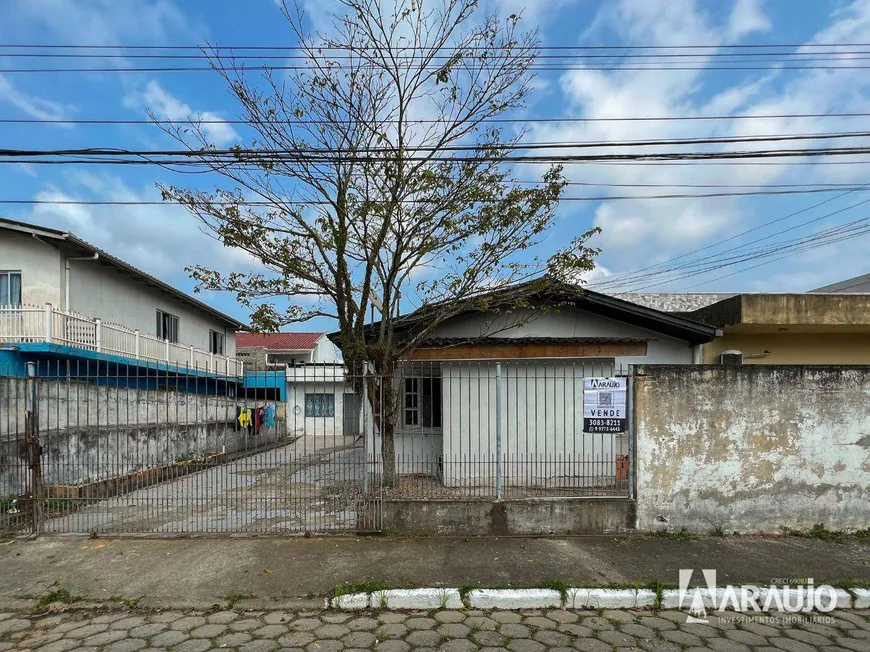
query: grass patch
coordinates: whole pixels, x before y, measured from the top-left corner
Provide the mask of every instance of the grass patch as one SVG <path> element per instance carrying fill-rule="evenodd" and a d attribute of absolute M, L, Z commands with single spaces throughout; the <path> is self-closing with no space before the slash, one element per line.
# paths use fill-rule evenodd
<path fill-rule="evenodd" d="M 853 536 L 860 541 L 865 542 L 870 542 L 870 527 L 862 529 L 856 531 Z"/>
<path fill-rule="evenodd" d="M 553 590 L 558 592 L 563 606 L 567 604 L 568 594 L 568 586 L 563 580 L 548 580 L 541 584 L 540 588 Z"/>
<path fill-rule="evenodd" d="M 689 532 L 687 528 L 684 526 L 677 530 L 670 530 L 664 527 L 651 533 L 651 535 L 657 537 L 675 541 L 688 541 L 693 540 L 697 537 L 693 533 Z"/>
<path fill-rule="evenodd" d="M 364 582 L 348 582 L 332 587 L 329 593 L 330 597 L 335 598 L 345 595 L 357 593 L 364 593 L 370 595 L 377 592 L 388 590 L 388 586 L 383 583 L 375 581 L 366 581 Z"/>
<path fill-rule="evenodd" d="M 75 595 L 68 590 L 61 587 L 41 596 L 38 600 L 36 606 L 39 609 L 44 608 L 50 604 L 57 602 L 67 604 L 72 604 L 78 602 L 82 599 L 81 596 Z"/>
<path fill-rule="evenodd" d="M 225 599 L 229 609 L 232 609 L 236 604 L 242 600 L 247 599 L 255 598 L 256 596 L 252 593 L 242 593 L 234 591 L 227 595 Z"/>
<path fill-rule="evenodd" d="M 708 531 L 708 536 L 713 537 L 725 537 L 725 532 L 721 525 L 716 525 Z"/>
<path fill-rule="evenodd" d="M 846 543 L 849 538 L 849 534 L 842 530 L 828 530 L 823 523 L 814 524 L 809 530 L 799 530 L 783 526 L 781 530 L 785 535 L 805 538 L 809 538 L 838 543 Z"/>
<path fill-rule="evenodd" d="M 651 608 L 655 611 L 661 610 L 663 597 L 663 591 L 669 587 L 661 582 L 655 581 L 656 582 L 651 582 L 645 587 L 650 590 L 651 590 L 656 594 Z"/>

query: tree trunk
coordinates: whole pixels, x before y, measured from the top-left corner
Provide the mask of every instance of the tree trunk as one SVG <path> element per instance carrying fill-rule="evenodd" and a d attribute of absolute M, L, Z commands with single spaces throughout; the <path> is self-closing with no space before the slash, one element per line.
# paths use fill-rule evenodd
<path fill-rule="evenodd" d="M 366 377 L 368 399 L 373 417 L 373 427 L 376 434 L 380 434 L 381 440 L 382 470 L 382 485 L 387 486 L 394 486 L 397 479 L 397 465 L 395 443 L 395 435 L 397 420 L 398 391 L 401 389 L 395 385 L 395 376 L 391 373 L 372 374 L 370 371 Z M 392 362 L 375 366 L 384 369 L 391 369 Z"/>

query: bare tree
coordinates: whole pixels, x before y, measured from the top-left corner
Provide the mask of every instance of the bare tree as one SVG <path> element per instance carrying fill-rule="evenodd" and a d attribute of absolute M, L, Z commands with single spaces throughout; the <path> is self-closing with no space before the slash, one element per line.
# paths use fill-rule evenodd
<path fill-rule="evenodd" d="M 527 293 L 544 289 L 551 279 L 576 278 L 579 272 L 592 269 L 596 250 L 585 245 L 596 229 L 579 235 L 558 253 L 547 258 L 531 255 L 551 226 L 565 181 L 558 166 L 547 170 L 536 187 L 523 187 L 512 178 L 508 160 L 523 135 L 492 127 L 492 119 L 523 106 L 531 91 L 538 35 L 518 31 L 520 17 L 479 16 L 478 0 L 336 0 L 340 9 L 327 33 L 308 33 L 300 6 L 284 4 L 283 13 L 299 45 L 285 70 L 252 75 L 217 48 L 206 48 L 211 62 L 241 106 L 241 117 L 253 136 L 248 145 L 221 152 L 209 143 L 201 124 L 188 129 L 166 124 L 161 126 L 192 150 L 195 159 L 232 182 L 232 188 L 207 192 L 176 187 L 162 187 L 164 198 L 184 204 L 223 244 L 245 250 L 264 266 L 265 272 L 224 274 L 201 266 L 189 269 L 200 288 L 231 291 L 252 311 L 252 325 L 265 331 L 324 315 L 336 319 L 347 372 L 357 378 L 365 362 L 374 372 L 368 382 L 389 384 L 395 366 L 446 319 L 474 306 L 482 309 L 493 292 L 527 282 L 511 301 L 523 306 Z M 391 485 L 396 471 L 393 440 L 398 406 L 393 391 L 372 390 L 368 396 L 381 398 L 373 408 L 381 426 L 384 481 Z M 401 297 L 418 296 L 427 317 L 413 330 L 399 328 Z M 367 329 L 365 323 L 373 297 L 381 309 L 381 321 Z"/>

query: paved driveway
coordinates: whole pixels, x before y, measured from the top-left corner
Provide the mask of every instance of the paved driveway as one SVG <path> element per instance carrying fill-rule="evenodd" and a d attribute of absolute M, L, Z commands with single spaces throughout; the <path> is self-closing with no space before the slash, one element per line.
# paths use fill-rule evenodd
<path fill-rule="evenodd" d="M 351 437 L 323 437 L 305 436 L 286 446 L 239 458 L 211 468 L 82 507 L 65 515 L 47 519 L 46 532 L 155 533 L 285 532 L 289 533 L 320 532 L 356 529 L 360 499 L 358 488 L 362 485 L 364 470 L 362 445 Z"/>
<path fill-rule="evenodd" d="M 605 652 L 636 650 L 667 652 L 710 650 L 721 652 L 777 651 L 798 652 L 870 652 L 870 612 L 843 611 L 828 615 L 803 614 L 799 624 L 778 620 L 731 622 L 736 614 L 719 614 L 706 625 L 685 623 L 685 615 L 679 612 L 625 611 L 561 611 L 489 612 L 468 611 L 339 613 L 327 611 L 290 612 L 286 611 L 247 612 L 225 611 L 201 612 L 123 610 L 109 613 L 70 612 L 42 617 L 31 614 L 0 613 L 0 650 L 38 650 L 42 652 L 137 652 L 141 650 L 172 650 L 176 652 L 205 652 L 212 649 L 263 652 L 302 650 L 309 652 L 348 652 L 367 649 L 379 652 L 440 651 L 449 652 L 565 652 L 570 651 Z"/>

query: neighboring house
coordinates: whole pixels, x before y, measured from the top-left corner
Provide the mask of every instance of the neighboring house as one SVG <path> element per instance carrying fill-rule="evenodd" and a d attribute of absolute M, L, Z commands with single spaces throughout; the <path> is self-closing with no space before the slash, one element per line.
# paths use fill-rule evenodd
<path fill-rule="evenodd" d="M 532 312 L 521 316 L 496 312 L 506 296 L 495 292 L 487 298 L 493 312 L 467 311 L 441 323 L 397 370 L 400 414 L 395 441 L 399 473 L 438 476 L 446 486 L 490 482 L 494 467 L 497 421 L 503 425 L 504 454 L 516 461 L 538 460 L 531 465 L 509 464 L 504 482 L 515 485 L 583 484 L 593 463 L 600 471 L 610 464 L 615 478 L 617 457 L 627 452 L 626 437 L 595 437 L 582 433 L 584 377 L 626 375 L 630 363 L 690 364 L 700 360 L 702 346 L 712 341 L 718 332 L 716 328 L 610 296 L 566 285 L 531 297 Z M 428 325 L 425 308 L 400 319 L 398 340 Z M 380 436 L 367 421 L 367 451 L 380 451 Z M 502 397 L 500 416 L 496 412 L 499 393 Z M 331 335 L 338 342 L 338 332 Z"/>
<path fill-rule="evenodd" d="M 870 294 L 814 292 L 804 294 L 738 294 L 684 315 L 689 318 L 721 329 L 722 335 L 704 346 L 703 360 L 709 364 L 727 363 L 760 364 L 870 364 Z"/>
<path fill-rule="evenodd" d="M 242 323 L 68 232 L 0 218 L 0 366 L 21 365 L 25 360 L 87 362 L 72 368 L 120 363 L 137 367 L 146 366 L 192 375 L 206 375 L 241 378 L 243 365 L 236 357 L 236 331 L 243 327 Z"/>
<path fill-rule="evenodd" d="M 247 371 L 245 385 L 252 390 L 251 394 L 259 398 L 272 398 L 287 402 L 287 422 L 289 430 L 298 434 L 341 437 L 358 435 L 360 430 L 360 400 L 345 383 L 343 366 L 335 346 L 325 333 L 311 332 L 289 332 L 262 334 L 245 332 L 237 335 L 238 354 L 245 362 Z"/>
<path fill-rule="evenodd" d="M 278 366 L 320 363 L 340 363 L 335 345 L 331 342 L 325 333 L 307 332 L 288 332 L 263 334 L 257 333 L 242 332 L 237 334 L 237 345 L 238 355 L 246 360 L 246 368 L 251 371 L 273 369 Z"/>

